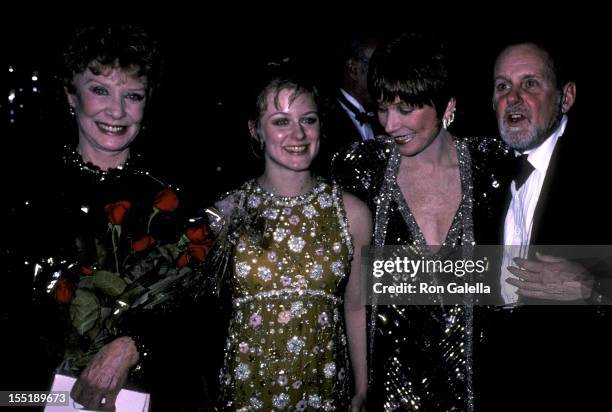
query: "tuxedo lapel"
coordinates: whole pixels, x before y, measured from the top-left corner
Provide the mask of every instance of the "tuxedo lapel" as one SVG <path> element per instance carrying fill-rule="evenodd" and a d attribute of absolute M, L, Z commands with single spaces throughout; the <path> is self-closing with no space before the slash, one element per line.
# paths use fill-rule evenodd
<path fill-rule="evenodd" d="M 560 154 L 564 145 L 565 141 L 570 136 L 561 136 L 557 142 L 553 151 L 542 186 L 536 207 L 534 212 L 531 236 L 531 244 L 536 245 L 541 243 L 541 241 L 549 237 L 551 228 L 549 224 L 551 218 L 557 214 L 551 209 L 555 204 L 555 197 L 560 194 L 562 181 L 557 177 L 559 162 L 561 158 Z M 545 245 L 551 242 L 545 241 Z"/>
<path fill-rule="evenodd" d="M 610 222 L 609 211 L 604 209 L 601 201 L 603 180 L 607 175 L 607 151 L 598 145 L 590 144 L 579 132 L 574 118 L 569 120 L 564 134 L 558 140 L 552 155 L 534 214 L 531 243 L 540 245 L 579 244 L 595 244 L 596 234 L 604 232 L 603 228 Z"/>
<path fill-rule="evenodd" d="M 350 143 L 363 140 L 358 130 L 355 126 L 349 114 L 341 107 L 340 103 L 336 101 L 330 113 L 325 117 L 323 126 L 327 140 L 332 144 L 329 145 L 335 148 L 340 148 Z"/>

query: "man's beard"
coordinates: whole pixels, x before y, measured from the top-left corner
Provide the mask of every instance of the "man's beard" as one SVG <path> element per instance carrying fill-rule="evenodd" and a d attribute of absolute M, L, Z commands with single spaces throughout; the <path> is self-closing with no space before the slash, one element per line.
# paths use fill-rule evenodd
<path fill-rule="evenodd" d="M 537 148 L 543 141 L 547 139 L 550 135 L 559 125 L 561 118 L 561 97 L 558 103 L 555 107 L 555 112 L 551 118 L 550 123 L 544 127 L 536 127 L 528 121 L 527 129 L 511 130 L 511 126 L 508 124 L 507 115 L 504 113 L 502 124 L 500 128 L 500 134 L 503 141 L 514 149 L 521 151 Z M 507 109 L 506 112 L 512 111 L 516 111 L 516 109 Z"/>
<path fill-rule="evenodd" d="M 539 146 L 547 137 L 547 130 L 536 128 L 531 125 L 530 124 L 526 130 L 508 130 L 510 129 L 505 120 L 500 130 L 500 134 L 504 142 L 514 149 L 521 151 L 532 149 Z"/>

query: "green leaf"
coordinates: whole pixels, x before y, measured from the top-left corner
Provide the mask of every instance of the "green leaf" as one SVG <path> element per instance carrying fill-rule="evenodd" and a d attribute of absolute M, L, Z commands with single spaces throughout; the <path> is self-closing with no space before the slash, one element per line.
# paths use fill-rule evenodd
<path fill-rule="evenodd" d="M 179 248 L 177 245 L 173 244 L 168 244 L 164 245 L 159 247 L 159 248 L 161 252 L 165 259 L 172 262 L 176 260 L 182 251 L 182 248 Z"/>
<path fill-rule="evenodd" d="M 126 286 L 126 282 L 117 275 L 108 271 L 97 271 L 93 276 L 94 282 L 94 286 L 108 295 L 114 297 L 119 296 L 124 290 Z"/>
<path fill-rule="evenodd" d="M 148 291 L 143 294 L 137 299 L 132 303 L 132 307 L 137 307 L 147 301 L 148 298 L 149 300 L 149 296 L 150 292 Z"/>
<path fill-rule="evenodd" d="M 102 307 L 100 313 L 100 319 L 103 321 L 107 319 L 111 314 L 112 313 L 112 309 L 108 307 Z"/>
<path fill-rule="evenodd" d="M 92 356 L 86 351 L 81 348 L 70 348 L 65 351 L 64 355 L 64 359 L 62 368 L 73 371 L 77 375 L 85 368 L 91 359 Z"/>
<path fill-rule="evenodd" d="M 141 285 L 135 283 L 131 284 L 117 300 L 122 301 L 129 305 L 137 298 L 147 291 L 147 289 Z"/>
<path fill-rule="evenodd" d="M 73 325 L 79 335 L 83 335 L 89 331 L 95 326 L 99 316 L 99 304 L 98 300 L 94 294 L 85 290 L 77 289 L 75 298 L 73 300 L 70 306 L 70 318 Z"/>
<path fill-rule="evenodd" d="M 185 245 L 187 245 L 190 241 L 188 237 L 183 233 L 180 238 L 178 243 L 177 248 L 183 250 Z"/>
<path fill-rule="evenodd" d="M 89 276 L 87 277 L 81 277 L 78 284 L 78 288 L 83 289 L 93 289 L 94 285 L 94 281 L 93 276 Z"/>
<path fill-rule="evenodd" d="M 96 253 L 97 257 L 96 261 L 99 265 L 103 265 L 105 262 L 107 258 L 107 252 L 105 244 L 99 239 L 95 237 L 94 242 L 95 240 Z"/>
<path fill-rule="evenodd" d="M 100 329 L 99 325 L 87 331 L 86 336 L 93 342 L 96 338 L 96 337 L 100 335 Z"/>

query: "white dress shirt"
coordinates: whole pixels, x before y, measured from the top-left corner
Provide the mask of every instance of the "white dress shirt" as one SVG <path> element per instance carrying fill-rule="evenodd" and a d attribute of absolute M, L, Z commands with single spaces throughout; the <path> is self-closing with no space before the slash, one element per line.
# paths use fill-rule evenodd
<path fill-rule="evenodd" d="M 504 226 L 504 246 L 513 245 L 517 247 L 505 247 L 501 271 L 501 290 L 503 299 L 506 304 L 514 303 L 518 301 L 517 288 L 507 283 L 506 279 L 514 276 L 506 268 L 510 266 L 517 266 L 512 262 L 514 257 L 527 258 L 532 233 L 533 219 L 551 157 L 558 140 L 564 132 L 567 122 L 565 114 L 557 128 L 539 147 L 523 152 L 528 155 L 527 159 L 534 169 L 521 188 L 517 192 L 515 182 L 512 180 L 511 187 L 512 199 L 506 215 Z"/>
<path fill-rule="evenodd" d="M 364 140 L 374 139 L 374 134 L 371 126 L 366 123 L 362 124 L 357 120 L 355 115 L 348 107 L 339 100 L 340 104 L 343 109 L 348 115 Z M 349 102 L 355 106 L 360 112 L 366 113 L 365 108 L 351 95 L 341 88 L 340 91 Z"/>

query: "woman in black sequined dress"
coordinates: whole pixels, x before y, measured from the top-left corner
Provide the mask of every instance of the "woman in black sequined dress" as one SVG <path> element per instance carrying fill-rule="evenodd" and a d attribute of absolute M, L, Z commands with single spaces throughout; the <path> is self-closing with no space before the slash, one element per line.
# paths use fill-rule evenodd
<path fill-rule="evenodd" d="M 378 105 L 378 117 L 388 136 L 382 136 L 375 140 L 356 144 L 335 158 L 334 175 L 341 185 L 366 199 L 375 213 L 374 245 L 410 245 L 418 257 L 439 257 L 452 248 L 461 248 L 466 255 L 474 243 L 495 244 L 497 225 L 494 203 L 502 201 L 502 184 L 490 170 L 488 164 L 490 158 L 505 155 L 506 149 L 494 139 L 480 138 L 458 139 L 447 130 L 454 118 L 456 102 L 451 85 L 443 46 L 432 37 L 404 35 L 376 49 L 369 70 L 369 88 Z M 472 358 L 473 354 L 473 309 L 472 305 L 445 305 L 442 298 L 436 295 L 429 306 L 401 305 L 378 305 L 373 300 L 369 316 L 370 409 L 378 411 L 468 411 L 473 410 Z"/>
<path fill-rule="evenodd" d="M 36 176 L 27 199 L 15 212 L 16 242 L 10 253 L 17 275 L 29 280 L 34 275 L 36 290 L 34 318 L 26 320 L 32 330 L 24 332 L 24 355 L 18 368 L 30 369 L 21 389 L 49 390 L 49 371 L 63 359 L 60 372 L 78 377 L 71 396 L 89 409 L 111 408 L 118 392 L 126 381 L 140 381 L 142 390 L 152 391 L 148 383 L 163 385 L 141 372 L 154 364 L 162 369 L 160 357 L 151 361 L 151 345 L 163 350 L 177 339 L 161 316 L 141 316 L 108 328 L 101 326 L 111 319 L 105 311 L 114 310 L 112 298 L 108 307 L 100 300 L 99 290 L 109 290 L 111 295 L 117 295 L 112 289 L 134 282 L 135 272 L 125 273 L 130 263 L 160 246 L 177 244 L 183 233 L 182 212 L 185 206 L 177 191 L 152 173 L 141 157 L 131 151 L 131 145 L 141 132 L 146 108 L 158 83 L 160 59 L 156 44 L 142 28 L 129 25 L 100 25 L 79 30 L 64 54 L 59 78 L 64 88 L 71 115 L 75 121 L 78 137 L 75 147 L 65 147 L 59 160 L 49 154 L 44 173 Z M 205 245 L 199 250 L 193 241 L 184 260 L 203 258 Z M 182 374 L 164 385 L 163 391 L 186 390 L 174 386 Z M 80 287 L 89 275 L 95 286 L 91 290 Z M 184 397 L 175 396 L 173 409 L 177 410 Z M 182 364 L 180 352 L 167 359 Z M 74 322 L 79 317 L 90 316 L 91 322 Z M 182 347 L 184 353 L 193 353 L 187 341 Z M 79 324 L 67 333 L 65 323 Z M 115 283 L 99 282 L 104 276 Z M 29 237 L 34 233 L 38 236 L 34 244 Z M 38 356 L 41 347 L 49 353 Z M 171 263 L 166 268 L 169 274 L 173 268 Z"/>

